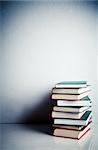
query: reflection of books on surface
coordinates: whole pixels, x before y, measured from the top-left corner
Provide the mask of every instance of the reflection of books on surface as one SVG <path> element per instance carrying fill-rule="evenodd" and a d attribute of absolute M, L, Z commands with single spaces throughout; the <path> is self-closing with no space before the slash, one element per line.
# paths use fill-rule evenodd
<path fill-rule="evenodd" d="M 64 82 L 61 82 L 57 84 L 56 85 L 53 89 L 52 92 L 52 99 L 57 102 L 52 111 L 53 125 L 53 135 L 60 137 L 66 137 L 70 138 L 79 139 L 84 135 L 91 129 L 92 111 L 91 109 L 92 103 L 91 99 L 88 96 L 90 92 L 90 86 L 88 86 L 86 81 L 68 81 Z"/>

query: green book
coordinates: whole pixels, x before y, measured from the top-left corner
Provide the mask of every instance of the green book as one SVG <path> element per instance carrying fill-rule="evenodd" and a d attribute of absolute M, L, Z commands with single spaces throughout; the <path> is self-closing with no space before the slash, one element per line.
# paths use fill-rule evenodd
<path fill-rule="evenodd" d="M 92 111 L 86 111 L 85 114 L 80 118 L 82 119 L 61 119 L 57 118 L 59 119 L 54 119 L 54 124 L 67 125 L 82 125 L 86 126 L 89 122 L 92 116 Z"/>
<path fill-rule="evenodd" d="M 85 120 L 86 121 L 88 117 L 91 113 L 93 111 L 86 111 L 86 113 L 82 116 L 81 120 Z"/>
<path fill-rule="evenodd" d="M 63 81 L 58 83 L 56 84 L 87 84 L 87 81 Z"/>
<path fill-rule="evenodd" d="M 81 100 L 90 101 L 92 100 L 87 96 L 85 97 Z"/>
<path fill-rule="evenodd" d="M 58 83 L 54 86 L 57 88 L 78 88 L 87 87 L 87 81 L 63 81 Z"/>

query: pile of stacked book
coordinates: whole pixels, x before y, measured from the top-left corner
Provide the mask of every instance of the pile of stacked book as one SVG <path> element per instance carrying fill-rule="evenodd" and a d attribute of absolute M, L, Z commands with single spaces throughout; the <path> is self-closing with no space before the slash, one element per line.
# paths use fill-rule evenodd
<path fill-rule="evenodd" d="M 65 81 L 56 84 L 52 91 L 52 99 L 56 101 L 56 105 L 54 106 L 53 107 L 52 113 L 53 123 L 53 135 L 56 136 L 70 138 L 76 139 L 80 139 L 84 135 L 91 129 L 91 125 L 92 121 L 91 122 L 92 117 L 92 113 L 91 109 L 92 103 L 91 99 L 89 98 L 89 94 L 91 90 L 89 84 L 88 86 L 86 81 Z"/>

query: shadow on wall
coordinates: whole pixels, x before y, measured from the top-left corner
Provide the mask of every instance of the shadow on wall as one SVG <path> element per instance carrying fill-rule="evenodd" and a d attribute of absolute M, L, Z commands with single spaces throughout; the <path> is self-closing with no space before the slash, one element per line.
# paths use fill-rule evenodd
<path fill-rule="evenodd" d="M 52 120 L 51 119 L 51 114 L 52 108 L 55 103 L 55 101 L 51 100 L 51 95 L 50 93 L 44 96 L 44 97 L 40 99 L 40 103 L 33 108 L 31 105 L 30 108 L 26 108 L 23 113 L 22 116 L 19 121 L 21 123 L 25 123 L 29 124 L 31 123 L 35 124 L 33 123 L 38 124 L 46 123 L 50 124 Z"/>

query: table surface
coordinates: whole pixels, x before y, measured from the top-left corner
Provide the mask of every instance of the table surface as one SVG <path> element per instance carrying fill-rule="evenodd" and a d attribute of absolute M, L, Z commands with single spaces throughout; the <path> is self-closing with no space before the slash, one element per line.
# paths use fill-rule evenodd
<path fill-rule="evenodd" d="M 5 150 L 98 150 L 98 124 L 93 124 L 92 129 L 92 130 L 87 133 L 81 140 L 76 140 L 64 138 L 56 137 L 50 135 L 50 125 L 44 124 L 31 125 L 17 124 L 1 124 L 0 127 L 0 141 L 1 141 L 0 145 L 0 149 Z"/>

